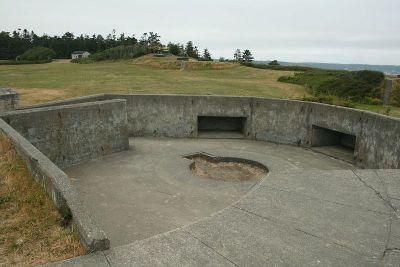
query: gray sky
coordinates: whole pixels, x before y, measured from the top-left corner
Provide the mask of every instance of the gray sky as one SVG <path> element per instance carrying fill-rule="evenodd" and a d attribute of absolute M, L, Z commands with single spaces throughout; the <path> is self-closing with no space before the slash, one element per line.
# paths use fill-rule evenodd
<path fill-rule="evenodd" d="M 161 34 L 163 42 L 184 42 L 191 40 L 202 49 L 208 47 L 215 59 L 221 56 L 232 58 L 235 48 L 250 49 L 257 60 L 270 60 L 274 59 L 299 62 L 311 61 L 316 62 L 386 64 L 400 65 L 400 0 L 246 0 L 204 0 L 198 1 L 186 0 L 154 0 L 150 1 L 106 0 L 79 1 L 75 0 L 64 1 L 50 0 L 0 0 L 0 31 L 11 31 L 18 28 L 26 28 L 40 34 L 44 33 L 61 35 L 68 30 L 75 34 L 90 33 L 108 34 L 115 28 L 117 33 L 134 34 L 138 37 L 144 32 L 153 31 Z"/>

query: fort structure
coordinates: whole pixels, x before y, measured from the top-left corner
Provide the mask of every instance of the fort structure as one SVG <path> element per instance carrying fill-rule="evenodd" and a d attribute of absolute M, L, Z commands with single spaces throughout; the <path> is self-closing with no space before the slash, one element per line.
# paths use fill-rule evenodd
<path fill-rule="evenodd" d="M 17 107 L 17 97 L 11 92 L 7 98 L 0 93 L 0 132 L 10 138 L 36 180 L 41 184 L 62 214 L 70 214 L 83 242 L 92 254 L 53 265 L 71 266 L 75 264 L 107 266 L 136 265 L 211 265 L 234 266 L 287 265 L 306 266 L 315 265 L 354 266 L 379 265 L 396 266 L 400 259 L 400 119 L 359 110 L 309 102 L 247 97 L 175 95 L 144 95 L 102 94 L 46 103 L 28 107 Z M 7 105 L 1 104 L 2 99 L 9 99 Z"/>

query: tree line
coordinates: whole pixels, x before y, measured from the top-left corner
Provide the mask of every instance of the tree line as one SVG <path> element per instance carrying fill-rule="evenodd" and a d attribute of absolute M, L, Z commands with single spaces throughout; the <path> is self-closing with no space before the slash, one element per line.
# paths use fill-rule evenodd
<path fill-rule="evenodd" d="M 115 30 L 105 36 L 98 34 L 94 34 L 90 36 L 81 34 L 76 36 L 72 32 L 67 32 L 60 36 L 56 35 L 51 36 L 47 34 L 39 35 L 32 31 L 18 29 L 12 32 L 0 31 L 0 60 L 14 60 L 19 56 L 23 54 L 30 49 L 38 47 L 48 48 L 54 50 L 55 54 L 55 58 L 70 58 L 72 52 L 77 51 L 87 51 L 92 54 L 101 52 L 105 50 L 122 46 L 134 46 L 139 45 L 146 48 L 149 53 L 156 53 L 163 50 L 163 46 L 160 40 L 160 35 L 154 32 L 143 33 L 140 38 L 136 38 L 135 35 L 128 36 L 123 33 L 117 34 Z M 174 55 L 182 57 L 190 57 L 198 60 L 207 61 L 213 61 L 212 56 L 208 48 L 206 48 L 200 52 L 199 48 L 192 41 L 188 41 L 185 45 L 171 42 L 167 44 L 168 52 Z M 242 53 L 238 48 L 233 56 L 235 61 L 250 63 L 254 59 L 250 51 L 246 49 Z M 229 61 L 224 59 L 219 61 Z"/>
<path fill-rule="evenodd" d="M 201 54 L 198 47 L 194 45 L 192 41 L 188 41 L 186 45 L 185 45 L 178 43 L 168 43 L 167 47 L 168 47 L 170 53 L 177 56 L 184 57 L 190 57 L 199 60 L 208 61 L 212 61 L 212 57 L 210 52 L 207 47 L 204 49 L 202 53 Z"/>
<path fill-rule="evenodd" d="M 115 29 L 111 33 L 104 37 L 100 34 L 86 35 L 75 36 L 72 32 L 67 32 L 61 36 L 56 35 L 52 36 L 46 34 L 40 35 L 37 34 L 32 31 L 18 29 L 12 32 L 8 32 L 4 31 L 0 32 L 0 59 L 4 60 L 11 59 L 16 59 L 17 56 L 21 55 L 26 51 L 34 47 L 45 47 L 54 50 L 57 58 L 70 58 L 72 52 L 77 51 L 87 51 L 91 53 L 99 52 L 107 49 L 124 45 L 134 45 L 139 44 L 149 46 L 150 50 L 156 50 L 161 46 L 160 37 L 158 34 L 153 32 L 145 33 L 138 39 L 133 35 L 128 37 L 124 33 L 117 35 Z"/>

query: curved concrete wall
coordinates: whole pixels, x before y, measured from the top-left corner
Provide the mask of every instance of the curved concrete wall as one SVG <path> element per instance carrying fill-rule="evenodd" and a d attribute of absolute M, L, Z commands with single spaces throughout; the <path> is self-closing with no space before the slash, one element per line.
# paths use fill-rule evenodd
<path fill-rule="evenodd" d="M 246 117 L 244 138 L 310 147 L 313 134 L 313 125 L 356 136 L 355 157 L 359 166 L 370 168 L 400 168 L 400 120 L 395 118 L 359 110 L 309 102 L 248 97 L 173 95 L 137 95 L 115 94 L 102 94 L 97 95 L 47 103 L 34 107 L 53 106 L 67 104 L 116 99 L 125 99 L 128 124 L 128 131 L 131 136 L 156 136 L 196 138 L 198 136 L 197 121 L 197 116 L 219 116 Z"/>
<path fill-rule="evenodd" d="M 364 111 L 316 103 L 297 101 L 256 98 L 250 97 L 200 96 L 176 95 L 123 95 L 107 94 L 104 99 L 127 99 L 127 109 L 128 129 L 131 136 L 197 137 L 197 116 L 221 116 L 246 117 L 245 138 L 293 145 L 310 146 L 312 137 L 313 125 L 318 126 L 356 136 L 355 157 L 359 166 L 370 168 L 400 168 L 400 120 L 395 118 Z"/>
<path fill-rule="evenodd" d="M 125 100 L 111 100 L 107 101 L 98 101 L 86 103 L 56 106 L 43 107 L 31 109 L 19 110 L 6 113 L 0 116 L 12 127 L 16 130 L 58 166 L 64 168 L 82 161 L 128 149 L 129 145 L 127 128 Z"/>

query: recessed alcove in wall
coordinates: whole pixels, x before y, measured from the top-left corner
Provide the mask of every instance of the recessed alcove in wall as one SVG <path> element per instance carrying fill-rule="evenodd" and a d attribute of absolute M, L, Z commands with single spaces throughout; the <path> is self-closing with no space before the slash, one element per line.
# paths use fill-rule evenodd
<path fill-rule="evenodd" d="M 246 117 L 234 117 L 212 116 L 198 116 L 198 137 L 203 138 L 244 138 L 246 119 Z"/>
<path fill-rule="evenodd" d="M 313 125 L 312 130 L 311 145 L 313 149 L 324 154 L 350 162 L 354 162 L 355 158 L 354 158 L 356 142 L 356 136 L 350 134 L 337 131 Z"/>

